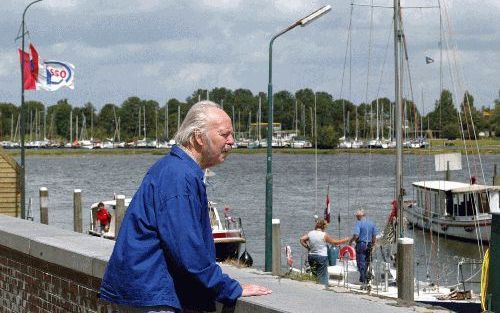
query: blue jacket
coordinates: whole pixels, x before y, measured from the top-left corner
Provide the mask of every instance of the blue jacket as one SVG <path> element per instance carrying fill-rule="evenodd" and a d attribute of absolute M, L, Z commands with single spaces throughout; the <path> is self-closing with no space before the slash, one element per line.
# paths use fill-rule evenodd
<path fill-rule="evenodd" d="M 215 261 L 215 249 L 209 216 L 206 190 L 203 180 L 203 171 L 196 162 L 178 147 L 174 146 L 169 154 L 161 159 L 149 169 L 126 212 L 102 281 L 100 296 L 105 301 L 124 305 L 144 307 L 151 306 L 169 306 L 177 308 L 211 311 L 215 310 L 215 300 L 232 305 L 241 294 L 242 289 L 239 283 L 223 273 Z"/>

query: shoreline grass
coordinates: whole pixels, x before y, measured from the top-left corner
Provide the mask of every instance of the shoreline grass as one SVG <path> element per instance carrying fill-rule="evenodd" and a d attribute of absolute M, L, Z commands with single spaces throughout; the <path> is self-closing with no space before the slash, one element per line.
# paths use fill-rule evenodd
<path fill-rule="evenodd" d="M 153 155 L 165 155 L 170 149 L 136 149 L 132 148 L 118 149 L 95 149 L 90 150 L 82 149 L 73 149 L 61 148 L 59 149 L 26 149 L 26 156 L 65 156 L 98 155 L 108 156 L 119 155 L 142 155 L 146 154 Z M 417 155 L 449 153 L 460 153 L 464 155 L 466 151 L 463 140 L 448 140 L 436 139 L 431 141 L 430 148 L 414 149 L 403 148 L 403 153 L 409 155 Z M 496 139 L 484 139 L 476 141 L 468 140 L 464 142 L 467 148 L 467 154 L 477 155 L 479 151 L 483 155 L 500 155 L 500 140 Z M 346 153 L 363 154 L 372 154 L 391 155 L 395 154 L 395 149 L 371 149 L 367 148 L 353 149 L 318 149 L 317 154 L 342 154 Z M 317 150 L 313 148 L 305 149 L 279 148 L 273 148 L 273 153 L 290 154 L 315 154 Z M 233 149 L 231 153 L 240 154 L 266 154 L 267 148 L 261 148 L 251 149 L 241 148 L 239 149 Z M 20 149 L 4 149 L 3 151 L 10 155 L 15 157 L 20 155 Z"/>

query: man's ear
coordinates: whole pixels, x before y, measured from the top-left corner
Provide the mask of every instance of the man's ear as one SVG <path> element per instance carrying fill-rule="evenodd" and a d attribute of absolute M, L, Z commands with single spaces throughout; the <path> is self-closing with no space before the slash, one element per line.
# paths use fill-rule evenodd
<path fill-rule="evenodd" d="M 197 130 L 194 132 L 194 136 L 193 136 L 195 143 L 201 147 L 202 146 L 204 146 L 204 142 L 203 133 L 201 131 Z"/>

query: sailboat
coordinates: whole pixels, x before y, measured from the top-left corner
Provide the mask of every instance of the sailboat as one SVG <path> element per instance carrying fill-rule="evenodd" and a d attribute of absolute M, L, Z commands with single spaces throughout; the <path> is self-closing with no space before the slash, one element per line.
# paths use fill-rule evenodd
<path fill-rule="evenodd" d="M 414 224 L 441 234 L 447 233 L 450 237 L 468 237 L 474 239 L 487 240 L 490 231 L 488 222 L 488 214 L 491 220 L 491 212 L 499 212 L 499 186 L 492 186 L 480 185 L 473 182 L 467 183 L 436 181 L 419 181 L 413 183 L 415 200 L 408 200 L 404 198 L 405 194 L 403 187 L 403 127 L 402 118 L 403 114 L 401 84 L 401 76 L 399 67 L 402 62 L 400 58 L 400 53 L 402 45 L 402 33 L 399 0 L 394 0 L 395 98 L 395 120 L 394 124 L 396 145 L 395 198 L 393 205 L 394 212 L 397 217 L 397 224 L 393 218 L 388 223 L 387 232 L 377 241 L 387 245 L 398 237 L 404 237 L 406 220 Z M 359 286 L 355 258 L 347 246 L 340 250 L 338 265 L 328 267 L 331 280 L 329 285 L 343 285 L 352 290 L 358 290 Z M 397 271 L 391 268 L 390 260 L 383 259 L 383 262 L 373 262 L 371 268 L 374 273 L 372 282 L 375 288 L 369 292 L 391 297 L 396 297 L 398 293 L 395 283 L 397 276 Z M 452 289 L 428 282 L 421 282 L 417 281 L 417 286 L 414 300 L 445 305 Z M 478 299 L 474 298 L 466 301 L 477 305 Z M 377 132 L 376 140 L 381 135 Z M 438 299 L 447 299 L 442 302 Z M 392 138 L 392 128 L 390 136 Z"/>

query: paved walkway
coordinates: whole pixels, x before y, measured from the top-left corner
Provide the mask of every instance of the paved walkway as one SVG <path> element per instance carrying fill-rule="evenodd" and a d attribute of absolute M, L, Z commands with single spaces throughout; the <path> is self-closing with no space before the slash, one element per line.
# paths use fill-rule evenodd
<path fill-rule="evenodd" d="M 222 265 L 223 271 L 241 282 L 242 284 L 249 283 L 261 285 L 269 288 L 274 291 L 271 295 L 256 297 L 241 298 L 241 301 L 265 307 L 268 312 L 277 312 L 304 313 L 308 312 L 321 313 L 337 313 L 368 312 L 373 313 L 382 312 L 386 313 L 397 312 L 450 312 L 442 308 L 422 305 L 417 306 L 413 305 L 401 305 L 394 299 L 382 298 L 361 294 L 357 294 L 349 292 L 342 288 L 334 287 L 330 287 L 327 291 L 323 286 L 310 282 L 302 282 L 281 278 L 253 269 L 239 269 L 226 265 Z M 262 312 L 258 310 L 254 312 Z"/>

